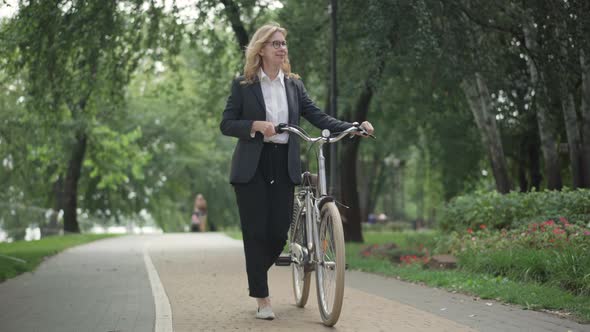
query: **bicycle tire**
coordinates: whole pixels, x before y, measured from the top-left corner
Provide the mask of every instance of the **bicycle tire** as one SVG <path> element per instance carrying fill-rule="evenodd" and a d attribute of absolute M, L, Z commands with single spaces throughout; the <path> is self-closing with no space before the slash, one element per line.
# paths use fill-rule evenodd
<path fill-rule="evenodd" d="M 302 308 L 306 305 L 308 299 L 311 280 L 310 281 L 311 272 L 305 271 L 304 262 L 300 262 L 300 264 L 292 263 L 292 272 L 293 290 L 296 306 Z M 295 200 L 293 217 L 291 225 L 289 244 L 296 243 L 304 247 L 306 246 L 306 239 L 305 226 L 306 222 L 305 217 L 305 210 L 302 204 Z"/>
<path fill-rule="evenodd" d="M 320 250 L 323 258 L 316 268 L 316 285 L 318 304 L 323 324 L 327 326 L 334 326 L 338 320 L 342 309 L 344 290 L 345 256 L 344 233 L 340 214 L 334 202 L 329 202 L 322 206 L 320 213 L 319 238 L 321 247 L 315 250 Z"/>

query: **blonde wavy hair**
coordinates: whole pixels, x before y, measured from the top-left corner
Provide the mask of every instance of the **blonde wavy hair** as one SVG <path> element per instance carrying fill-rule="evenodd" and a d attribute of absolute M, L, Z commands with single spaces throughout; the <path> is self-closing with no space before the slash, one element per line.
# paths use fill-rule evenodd
<path fill-rule="evenodd" d="M 287 30 L 283 28 L 277 23 L 271 22 L 260 27 L 253 35 L 245 51 L 245 57 L 246 59 L 244 67 L 244 75 L 245 79 L 240 83 L 245 84 L 252 84 L 256 79 L 259 71 L 262 66 L 262 57 L 259 55 L 260 51 L 270 39 L 274 33 L 281 32 L 286 39 L 287 35 Z M 292 73 L 290 63 L 287 55 L 282 66 L 282 70 L 285 76 L 299 79 L 299 75 Z"/>

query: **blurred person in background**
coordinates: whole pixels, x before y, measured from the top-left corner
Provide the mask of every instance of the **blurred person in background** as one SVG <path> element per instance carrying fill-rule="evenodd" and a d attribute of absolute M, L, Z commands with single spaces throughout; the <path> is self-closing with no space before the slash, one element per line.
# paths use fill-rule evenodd
<path fill-rule="evenodd" d="M 195 196 L 193 211 L 191 218 L 191 232 L 205 232 L 207 225 L 207 203 L 203 195 L 199 193 Z"/>

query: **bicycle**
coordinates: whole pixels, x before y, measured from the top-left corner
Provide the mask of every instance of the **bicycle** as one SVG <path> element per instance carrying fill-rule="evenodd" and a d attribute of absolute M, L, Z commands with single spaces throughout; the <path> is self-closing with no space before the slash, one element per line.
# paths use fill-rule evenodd
<path fill-rule="evenodd" d="M 285 131 L 296 134 L 304 140 L 319 145 L 317 157 L 318 161 L 318 176 L 314 175 L 307 171 L 302 174 L 302 182 L 295 196 L 292 221 L 289 233 L 289 255 L 279 257 L 276 264 L 284 266 L 292 265 L 293 288 L 296 305 L 301 308 L 305 306 L 309 296 L 311 272 L 316 271 L 316 285 L 318 304 L 322 321 L 325 326 L 334 326 L 339 318 L 342 308 L 344 291 L 345 257 L 344 235 L 341 217 L 334 198 L 328 195 L 326 183 L 325 158 L 323 152 L 323 145 L 327 143 L 334 143 L 349 135 L 360 132 L 364 135 L 368 135 L 366 131 L 355 122 L 353 126 L 333 137 L 329 130 L 324 129 L 320 137 L 313 138 L 306 134 L 302 129 L 284 124 L 277 125 L 276 132 L 281 133 Z"/>

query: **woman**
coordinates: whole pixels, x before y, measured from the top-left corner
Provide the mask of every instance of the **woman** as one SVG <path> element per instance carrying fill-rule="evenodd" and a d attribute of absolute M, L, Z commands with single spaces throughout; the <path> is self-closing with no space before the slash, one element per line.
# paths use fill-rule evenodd
<path fill-rule="evenodd" d="M 350 128 L 353 124 L 335 119 L 322 112 L 309 97 L 298 75 L 292 73 L 289 63 L 285 29 L 274 23 L 262 26 L 254 34 L 245 52 L 244 76 L 234 79 L 220 125 L 221 133 L 238 138 L 231 165 L 230 183 L 234 186 L 242 230 L 250 296 L 256 298 L 258 306 L 256 318 L 271 320 L 275 317 L 271 307 L 266 273 L 279 256 L 286 241 L 292 212 L 294 186 L 301 182 L 301 170 L 299 154 L 299 141 L 295 138 L 290 138 L 287 133 L 277 134 L 274 127 L 280 123 L 298 125 L 301 115 L 316 127 L 337 132 Z M 361 125 L 369 133 L 374 132 L 371 124 L 365 121 Z"/>
<path fill-rule="evenodd" d="M 195 198 L 193 212 L 191 218 L 191 232 L 205 232 L 207 224 L 207 203 L 203 195 L 199 193 Z"/>

